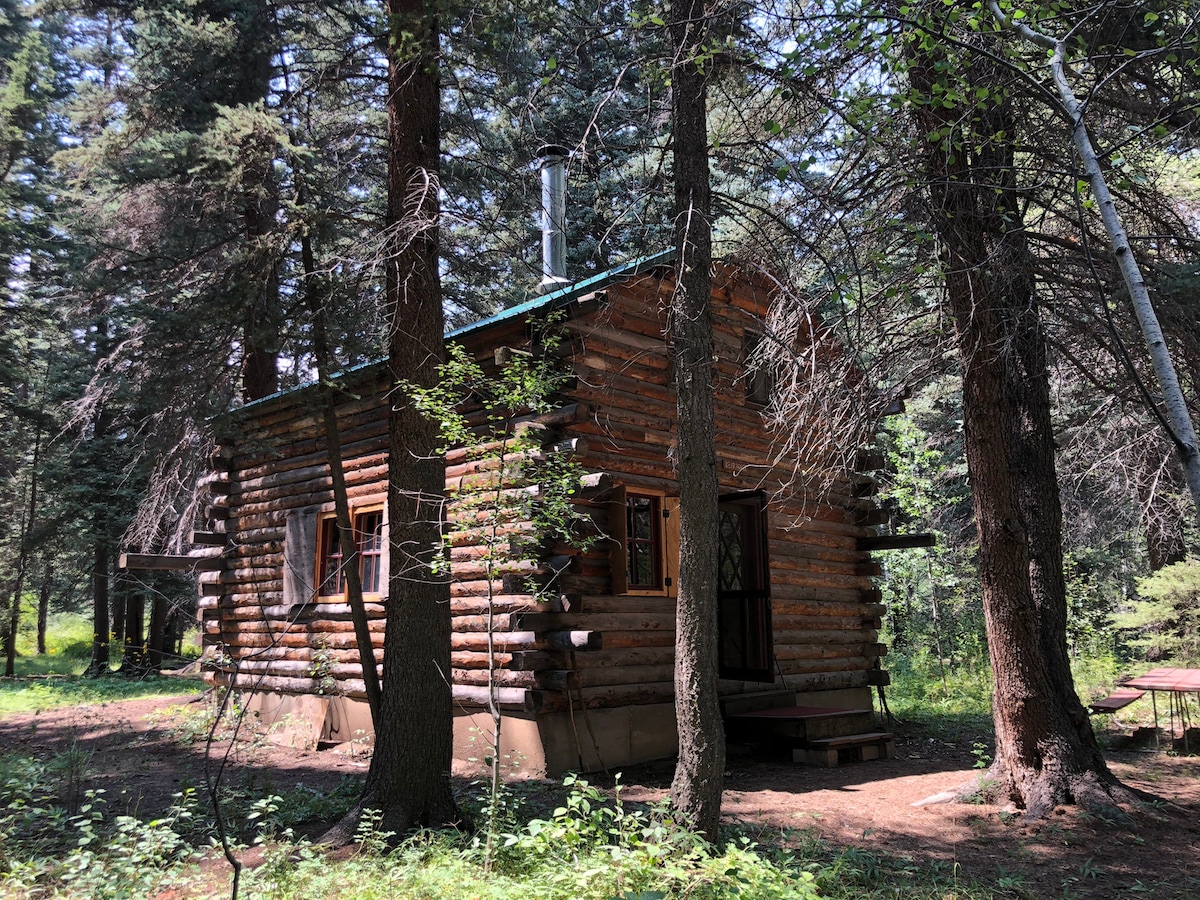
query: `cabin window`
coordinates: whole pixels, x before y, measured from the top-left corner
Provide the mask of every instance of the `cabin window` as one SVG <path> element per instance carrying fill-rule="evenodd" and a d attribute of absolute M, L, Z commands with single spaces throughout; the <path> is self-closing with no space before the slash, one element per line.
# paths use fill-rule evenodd
<path fill-rule="evenodd" d="M 383 545 L 383 512 L 379 509 L 352 512 L 357 564 L 364 594 L 378 594 L 384 575 L 382 571 Z M 343 597 L 347 591 L 344 565 L 335 517 L 330 516 L 322 520 L 320 532 L 318 584 L 318 597 Z"/>
<path fill-rule="evenodd" d="M 662 505 L 662 497 L 628 492 L 625 510 L 626 518 L 626 583 L 629 590 L 657 591 L 663 588 Z"/>
<path fill-rule="evenodd" d="M 678 499 L 649 489 L 621 486 L 616 489 L 610 510 L 610 528 L 613 545 L 611 564 L 613 593 L 670 595 L 676 576 L 678 554 L 677 519 Z"/>
<path fill-rule="evenodd" d="M 748 405 L 763 407 L 769 405 L 774 384 L 770 367 L 767 362 L 759 356 L 758 350 L 765 337 L 760 333 L 747 331 L 744 335 L 744 365 L 745 397 Z"/>

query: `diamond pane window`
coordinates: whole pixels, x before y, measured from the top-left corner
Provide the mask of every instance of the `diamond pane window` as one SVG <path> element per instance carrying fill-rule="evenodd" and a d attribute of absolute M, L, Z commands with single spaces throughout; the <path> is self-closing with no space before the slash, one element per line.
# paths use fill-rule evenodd
<path fill-rule="evenodd" d="M 744 546 L 742 513 L 738 510 L 730 509 L 723 509 L 720 514 L 718 551 L 720 586 L 721 590 L 743 590 L 744 586 L 743 546 Z"/>

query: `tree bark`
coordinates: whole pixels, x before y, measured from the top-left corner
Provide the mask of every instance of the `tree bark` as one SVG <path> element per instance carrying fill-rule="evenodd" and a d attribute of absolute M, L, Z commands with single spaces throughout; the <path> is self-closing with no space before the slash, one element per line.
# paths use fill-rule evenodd
<path fill-rule="evenodd" d="M 679 739 L 679 756 L 671 788 L 672 804 L 693 828 L 715 843 L 719 819 L 725 757 L 725 743 L 718 698 L 717 622 L 718 486 L 713 401 L 711 293 L 712 246 L 710 177 L 707 148 L 706 77 L 696 58 L 704 51 L 706 12 L 702 0 L 680 0 L 672 5 L 671 31 L 675 55 L 672 68 L 673 154 L 675 185 L 675 228 L 679 273 L 670 311 L 670 332 L 678 414 L 677 466 L 680 489 L 680 550 L 675 671 L 675 705 Z"/>
<path fill-rule="evenodd" d="M 36 428 L 30 471 L 29 490 L 20 529 L 18 555 L 14 585 L 9 612 L 9 620 L 5 645 L 5 675 L 12 678 L 15 674 L 16 645 L 19 631 L 21 598 L 31 557 L 30 538 L 36 520 L 38 505 L 38 481 L 42 435 L 42 424 L 39 418 Z"/>
<path fill-rule="evenodd" d="M 39 599 L 37 619 L 37 655 L 42 656 L 47 654 L 46 636 L 49 608 L 53 582 L 53 562 L 48 558 L 45 562 L 44 576 L 39 593 Z"/>
<path fill-rule="evenodd" d="M 139 676 L 145 673 L 146 646 L 144 624 L 145 610 L 145 598 L 141 590 L 131 590 L 122 578 L 117 593 L 124 596 L 125 620 L 125 630 L 123 638 L 123 653 L 120 673 L 129 676 Z"/>
<path fill-rule="evenodd" d="M 162 668 L 164 661 L 164 650 L 166 649 L 167 623 L 169 611 L 169 605 L 166 597 L 156 590 L 152 599 L 151 612 L 146 645 L 147 649 L 146 668 L 151 671 L 156 671 Z"/>
<path fill-rule="evenodd" d="M 242 373 L 243 400 L 250 401 L 273 394 L 279 387 L 278 363 L 281 334 L 279 255 L 273 247 L 279 198 L 278 178 L 270 160 L 257 167 L 247 166 L 243 187 L 243 222 L 248 255 L 252 258 L 250 297 L 243 312 L 242 337 L 243 344 Z M 222 12 L 229 16 L 239 40 L 241 66 L 229 101 L 232 105 L 261 103 L 271 92 L 272 57 L 280 43 L 274 23 L 276 13 L 265 0 L 253 0 L 249 3 L 230 3 Z"/>
<path fill-rule="evenodd" d="M 1031 817 L 1044 816 L 1058 804 L 1111 805 L 1114 796 L 1130 799 L 1110 773 L 1097 746 L 1090 722 L 1075 692 L 1067 654 L 1065 586 L 1062 573 L 1061 514 L 1056 476 L 1045 342 L 1033 276 L 1034 268 L 1021 217 L 1012 142 L 1019 129 L 1010 99 L 963 108 L 936 102 L 916 103 L 919 132 L 955 134 L 958 143 L 926 140 L 923 150 L 931 217 L 938 235 L 949 308 L 954 320 L 963 376 L 964 441 L 980 542 L 980 573 L 994 687 L 995 760 L 989 774 L 997 793 L 1023 807 Z M 996 87 L 1003 71 L 983 53 L 952 67 L 967 84 L 966 97 L 978 86 Z M 943 70 L 931 53 L 913 50 L 909 75 L 918 96 L 931 97 Z"/>
<path fill-rule="evenodd" d="M 434 827 L 456 822 L 459 816 L 451 791 L 452 709 L 450 650 L 451 622 L 448 581 L 434 577 L 430 564 L 441 543 L 444 496 L 444 463 L 438 452 L 438 426 L 419 413 L 407 397 L 395 395 L 391 403 L 389 461 L 390 580 L 384 648 L 387 663 L 374 753 L 361 800 L 328 837 L 336 840 L 350 837 L 363 808 L 380 809 L 383 828 L 401 835 L 417 827 Z M 423 386 L 435 386 L 444 352 L 444 328 L 438 265 L 438 186 L 439 140 L 438 29 L 435 4 L 426 0 L 389 0 L 388 211 L 385 269 L 389 328 L 389 371 L 393 382 L 404 379 Z"/>
<path fill-rule="evenodd" d="M 364 602 L 358 559 L 358 548 L 354 533 L 344 469 L 337 415 L 337 402 L 332 377 L 327 322 L 331 312 L 327 307 L 328 300 L 320 289 L 311 237 L 307 232 L 300 240 L 306 299 L 312 319 L 313 337 L 313 352 L 318 374 L 318 398 L 322 408 L 325 445 L 334 497 L 336 524 L 346 586 L 346 596 L 351 612 L 362 669 L 365 689 L 373 727 L 379 726 L 381 708 L 381 681 L 371 639 L 371 630 Z M 298 204 L 307 204 L 307 189 L 302 175 L 297 169 Z"/>

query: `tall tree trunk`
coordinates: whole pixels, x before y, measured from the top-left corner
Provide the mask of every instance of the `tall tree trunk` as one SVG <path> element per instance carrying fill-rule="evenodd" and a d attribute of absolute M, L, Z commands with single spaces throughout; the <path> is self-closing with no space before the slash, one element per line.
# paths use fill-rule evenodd
<path fill-rule="evenodd" d="M 147 638 L 147 651 L 146 668 L 151 671 L 156 671 L 163 666 L 169 607 L 168 599 L 156 590 L 152 600 L 150 622 Z"/>
<path fill-rule="evenodd" d="M 53 583 L 53 563 L 48 557 L 45 562 L 44 574 L 39 594 L 39 598 L 37 618 L 37 653 L 40 657 L 47 654 L 46 635 L 49 609 Z"/>
<path fill-rule="evenodd" d="M 1033 262 L 1024 233 L 1015 174 L 1013 141 L 1018 128 L 1010 99 L 965 108 L 917 103 L 919 132 L 955 134 L 956 142 L 926 141 L 924 152 L 931 218 L 940 240 L 948 303 L 954 320 L 963 376 L 964 441 L 980 542 L 980 575 L 993 676 L 996 753 L 990 775 L 998 791 L 1036 817 L 1049 813 L 1057 804 L 1074 802 L 1091 806 L 1110 804 L 1114 795 L 1128 799 L 1101 757 L 1089 720 L 1075 692 L 1066 648 L 1066 607 L 1061 548 L 1061 514 L 1056 476 L 1045 345 L 1033 276 Z M 978 86 L 999 87 L 1002 70 L 982 53 L 953 68 L 956 78 L 967 79 L 966 97 Z M 945 68 L 929 52 L 915 51 L 909 76 L 919 95 L 930 97 Z"/>
<path fill-rule="evenodd" d="M 340 551 L 342 556 L 347 598 L 350 609 L 373 728 L 378 726 L 382 703 L 380 677 L 372 642 L 372 633 L 365 606 L 358 560 L 358 547 L 354 533 L 343 463 L 337 415 L 337 400 L 332 380 L 332 362 L 328 339 L 329 301 L 320 288 L 311 236 L 306 232 L 301 239 L 301 252 L 306 300 L 312 320 L 313 338 L 313 354 L 317 367 L 319 401 L 322 407 L 326 456 L 330 470 Z M 303 176 L 297 165 L 297 201 L 300 206 L 307 204 L 307 190 Z"/>
<path fill-rule="evenodd" d="M 5 676 L 10 677 L 15 675 L 16 646 L 19 631 L 21 599 L 31 556 L 30 538 L 37 515 L 38 501 L 38 474 L 42 436 L 42 423 L 40 417 L 36 428 L 29 480 L 28 493 L 20 528 L 20 541 L 13 593 L 9 613 L 9 620 L 5 645 Z"/>
<path fill-rule="evenodd" d="M 104 522 L 101 513 L 93 541 L 92 597 L 93 601 L 93 638 L 92 655 L 86 673 L 91 676 L 100 676 L 108 673 L 110 661 L 109 583 L 110 549 L 108 536 L 103 532 Z"/>
<path fill-rule="evenodd" d="M 145 598 L 142 590 L 130 590 L 126 579 L 121 579 L 115 592 L 124 595 L 125 617 L 125 632 L 123 638 L 123 655 L 120 670 L 122 674 L 130 676 L 139 676 L 145 672 L 146 648 L 144 623 L 145 611 Z"/>
<path fill-rule="evenodd" d="M 254 279 L 251 298 L 245 309 L 242 330 L 243 349 L 242 368 L 243 398 L 248 401 L 267 396 L 279 389 L 278 364 L 281 335 L 281 306 L 278 253 L 274 247 L 279 203 L 279 185 L 272 160 L 262 160 L 262 166 L 247 166 L 243 187 L 243 224 L 248 253 L 253 261 L 249 276 Z M 241 64 L 228 102 L 232 105 L 262 103 L 271 92 L 272 57 L 280 44 L 273 7 L 263 0 L 227 0 L 228 6 L 221 12 L 232 21 L 239 44 Z"/>
<path fill-rule="evenodd" d="M 109 632 L 116 640 L 120 640 L 123 646 L 126 629 L 126 619 L 128 592 L 120 591 L 115 591 L 112 596 L 110 605 L 111 625 Z"/>
<path fill-rule="evenodd" d="M 448 582 L 435 576 L 430 564 L 441 543 L 445 479 L 443 458 L 437 453 L 438 428 L 405 397 L 396 395 L 391 403 L 389 459 L 390 580 L 384 650 L 386 670 L 374 753 L 360 802 L 329 836 L 333 839 L 348 838 L 363 808 L 381 809 L 384 828 L 401 835 L 416 827 L 445 825 L 459 819 L 450 784 L 452 749 L 452 695 L 450 679 L 450 611 Z M 444 327 L 438 266 L 439 85 L 437 5 L 429 0 L 389 0 L 388 204 L 386 278 L 389 330 L 389 371 L 393 383 L 404 379 L 423 386 L 435 386 L 444 352 Z"/>
<path fill-rule="evenodd" d="M 20 619 L 20 602 L 25 572 L 25 561 L 19 560 L 14 589 L 11 598 L 9 609 L 9 619 L 5 633 L 4 647 L 5 655 L 5 677 L 15 677 L 15 668 L 16 648 Z"/>
<path fill-rule="evenodd" d="M 680 551 L 675 672 L 675 706 L 679 737 L 679 756 L 671 788 L 672 804 L 694 828 L 715 843 L 720 812 L 725 754 L 724 735 L 718 699 L 717 596 L 718 485 L 713 402 L 711 291 L 712 247 L 710 177 L 707 148 L 706 77 L 697 60 L 704 49 L 707 19 L 703 0 L 680 0 L 672 5 L 671 31 L 675 55 L 672 68 L 673 154 L 675 185 L 675 230 L 679 275 L 671 302 L 670 326 L 679 426 L 677 459 L 680 490 Z"/>

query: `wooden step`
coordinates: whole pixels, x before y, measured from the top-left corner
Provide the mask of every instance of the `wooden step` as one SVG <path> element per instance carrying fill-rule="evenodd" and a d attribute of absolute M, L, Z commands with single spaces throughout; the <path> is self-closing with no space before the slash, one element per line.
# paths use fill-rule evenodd
<path fill-rule="evenodd" d="M 726 723 L 727 733 L 750 740 L 787 739 L 804 744 L 817 740 L 864 732 L 873 726 L 873 711 L 864 709 L 791 706 L 758 710 L 727 716 Z"/>
<path fill-rule="evenodd" d="M 795 690 L 769 690 L 750 693 L 728 695 L 719 699 L 723 717 L 728 717 L 775 708 L 795 706 Z"/>
<path fill-rule="evenodd" d="M 804 747 L 795 749 L 793 753 L 793 761 L 807 764 L 831 767 L 849 763 L 891 758 L 895 757 L 894 734 L 885 732 L 869 732 L 808 741 Z"/>

